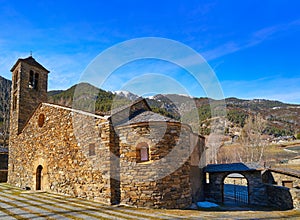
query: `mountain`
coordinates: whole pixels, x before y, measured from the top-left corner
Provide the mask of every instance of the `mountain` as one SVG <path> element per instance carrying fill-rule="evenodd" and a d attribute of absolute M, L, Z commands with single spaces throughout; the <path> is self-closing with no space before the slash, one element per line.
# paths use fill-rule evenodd
<path fill-rule="evenodd" d="M 126 91 L 116 91 L 112 93 L 121 98 L 123 98 L 133 101 L 139 98 L 140 97 L 130 92 Z"/>
<path fill-rule="evenodd" d="M 6 111 L 7 112 L 9 113 L 10 94 L 11 92 L 11 81 L 4 78 L 0 76 L 0 122 L 3 122 L 3 118 Z"/>
<path fill-rule="evenodd" d="M 246 100 L 231 97 L 233 98 L 225 98 L 226 108 L 226 131 L 228 135 L 233 135 L 240 132 L 245 123 L 246 118 L 252 115 L 260 114 L 267 122 L 267 126 L 264 132 L 267 134 L 277 136 L 292 135 L 300 130 L 300 105 L 296 105 L 288 104 L 276 101 L 261 99 Z M 200 130 L 194 130 L 204 135 L 209 134 L 212 115 L 211 114 L 211 106 L 217 106 L 223 102 L 207 98 L 200 98 L 190 97 L 186 95 L 169 94 L 165 95 L 159 94 L 152 97 L 145 98 L 153 111 L 189 124 L 194 128 L 200 128 Z M 119 106 L 125 104 L 127 104 L 137 99 L 139 96 L 129 92 L 125 91 L 109 92 L 93 87 L 96 91 L 95 94 L 95 111 L 99 114 L 104 114 L 110 111 L 113 105 Z M 71 107 L 75 88 L 76 88 L 76 85 L 65 91 L 51 91 L 48 93 L 49 101 L 58 104 L 69 106 Z"/>
<path fill-rule="evenodd" d="M 4 145 L 5 146 L 6 146 L 9 134 L 9 123 L 10 105 L 10 101 L 11 85 L 11 81 L 4 78 L 0 76 L 0 146 Z"/>
<path fill-rule="evenodd" d="M 48 102 L 69 107 L 77 108 L 82 110 L 95 112 L 98 114 L 108 114 L 112 107 L 117 107 L 128 104 L 132 101 L 128 99 L 123 94 L 120 96 L 109 91 L 102 90 L 87 83 L 81 83 L 76 85 L 75 85 L 64 91 L 57 90 L 48 92 Z M 94 101 L 94 109 L 89 109 L 88 105 L 87 100 Z"/>
<path fill-rule="evenodd" d="M 235 98 L 225 98 L 226 108 L 226 119 L 225 117 L 226 131 L 228 134 L 233 135 L 240 132 L 245 123 L 247 117 L 259 114 L 266 120 L 266 128 L 264 133 L 270 135 L 279 136 L 294 135 L 295 133 L 300 131 L 300 105 L 287 104 L 282 102 L 270 100 L 260 99 L 246 100 Z M 222 106 L 222 101 L 214 100 L 207 98 L 194 98 L 183 95 L 177 95 L 173 94 L 171 95 L 158 95 L 154 96 L 148 101 L 151 107 L 165 110 L 173 116 L 173 118 L 180 118 L 180 114 L 182 116 L 185 122 L 191 122 L 199 121 L 200 124 L 200 133 L 204 135 L 210 133 L 210 124 L 212 116 L 211 111 L 212 106 Z M 191 127 L 199 127 L 199 125 L 194 125 Z M 196 108 L 198 112 L 194 112 Z"/>
<path fill-rule="evenodd" d="M 246 118 L 252 115 L 260 114 L 267 122 L 267 127 L 264 132 L 271 135 L 278 136 L 292 135 L 300 132 L 300 105 L 290 104 L 272 100 L 258 99 L 248 100 L 231 97 L 225 99 L 227 115 L 226 116 L 226 130 L 227 134 L 232 135 L 239 132 L 244 125 Z M 211 106 L 221 101 L 204 98 L 197 98 L 184 95 L 170 94 L 165 95 L 159 94 L 152 97 L 145 98 L 154 112 L 188 123 L 195 128 L 201 128 L 198 132 L 204 135 L 210 133 L 210 124 L 212 119 L 211 110 Z M 86 83 L 81 83 L 66 90 L 56 90 L 48 92 L 48 102 L 69 107 L 76 107 L 73 104 L 74 94 L 76 94 L 76 99 L 80 99 L 80 103 L 84 100 L 93 99 L 95 103 L 94 111 L 98 114 L 109 114 L 110 108 L 126 105 L 140 97 L 127 91 L 122 91 L 112 92 L 103 90 Z M 3 110 L 9 110 L 11 81 L 0 76 L 0 129 L 3 124 Z M 92 91 L 93 97 L 88 94 Z M 199 121 L 199 123 L 194 123 Z"/>

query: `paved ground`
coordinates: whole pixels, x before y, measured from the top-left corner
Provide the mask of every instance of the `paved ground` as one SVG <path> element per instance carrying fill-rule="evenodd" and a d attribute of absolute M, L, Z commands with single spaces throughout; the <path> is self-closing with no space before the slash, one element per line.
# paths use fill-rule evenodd
<path fill-rule="evenodd" d="M 199 211 L 185 210 L 170 210 L 146 209 L 123 207 L 114 207 L 95 202 L 53 194 L 42 192 L 38 192 L 24 191 L 6 184 L 0 184 L 0 220 L 17 219 L 283 219 L 287 218 L 292 219 L 300 219 L 300 211 L 294 210 L 283 212 L 270 212 L 262 211 L 258 212 L 248 211 L 239 211 L 231 212 L 204 210 Z"/>

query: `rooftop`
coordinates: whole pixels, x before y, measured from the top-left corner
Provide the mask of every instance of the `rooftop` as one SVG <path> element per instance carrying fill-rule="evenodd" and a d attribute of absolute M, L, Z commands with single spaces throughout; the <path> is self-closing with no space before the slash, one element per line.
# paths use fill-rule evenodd
<path fill-rule="evenodd" d="M 145 122 L 179 122 L 175 120 L 161 115 L 153 112 L 151 111 L 145 111 L 141 113 L 136 115 L 132 118 L 125 122 L 121 124 L 121 126 Z"/>
<path fill-rule="evenodd" d="M 256 170 L 260 168 L 257 164 L 252 164 L 236 163 L 232 163 L 230 164 L 210 164 L 206 166 L 205 171 L 206 172 L 210 173 L 219 172 L 239 172 L 248 171 L 252 171 Z"/>
<path fill-rule="evenodd" d="M 24 58 L 19 58 L 12 68 L 11 67 L 11 72 L 16 68 L 19 63 L 20 62 L 24 62 L 28 64 L 39 68 L 42 69 L 48 73 L 51 71 L 48 70 L 39 63 L 31 56 L 28 57 L 23 59 Z"/>

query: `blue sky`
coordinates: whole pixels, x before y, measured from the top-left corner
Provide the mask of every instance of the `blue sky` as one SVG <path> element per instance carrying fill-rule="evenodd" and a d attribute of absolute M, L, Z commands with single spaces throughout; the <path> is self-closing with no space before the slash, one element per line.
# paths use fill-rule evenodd
<path fill-rule="evenodd" d="M 0 0 L 0 75 L 7 78 L 11 77 L 9 70 L 19 57 L 27 57 L 33 50 L 33 57 L 51 71 L 49 78 L 49 90 L 65 89 L 80 81 L 83 72 L 94 58 L 104 50 L 118 43 L 135 38 L 146 37 L 158 37 L 170 39 L 183 43 L 201 54 L 214 71 L 222 87 L 225 97 L 235 97 L 248 99 L 257 98 L 274 99 L 291 103 L 300 103 L 300 42 L 300 1 L 265 1 L 240 1 L 236 0 L 210 1 L 193 0 L 187 1 L 155 1 L 112 1 L 30 1 L 10 1 Z M 188 88 L 190 96 L 206 96 L 205 91 L 197 86 L 192 86 L 191 80 L 186 72 L 176 66 L 170 71 L 171 64 L 162 61 L 152 62 L 148 61 L 140 61 L 120 68 L 103 84 L 104 89 L 118 90 L 126 85 L 130 79 L 149 73 L 166 75 L 166 70 L 175 73 L 167 75 L 177 82 L 184 88 Z"/>

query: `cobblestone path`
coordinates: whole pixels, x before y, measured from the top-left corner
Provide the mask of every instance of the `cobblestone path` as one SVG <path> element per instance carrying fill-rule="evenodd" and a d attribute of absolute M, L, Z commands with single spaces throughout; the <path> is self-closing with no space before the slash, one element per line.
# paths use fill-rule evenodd
<path fill-rule="evenodd" d="M 105 205 L 101 203 L 75 198 L 50 193 L 42 192 L 25 191 L 2 183 L 0 185 L 0 220 L 19 219 L 86 219 L 153 219 L 234 219 L 247 219 L 251 218 L 260 219 L 258 218 L 267 219 L 279 219 L 288 217 L 296 219 L 300 218 L 300 211 L 294 210 L 286 212 L 226 212 L 179 210 L 170 210 L 148 209 L 124 207 L 120 207 Z"/>
<path fill-rule="evenodd" d="M 0 219 L 74 219 L 174 219 L 174 216 L 164 215 L 159 217 L 156 213 L 144 212 L 137 209 L 125 207 L 114 207 L 91 201 L 53 194 L 42 192 L 25 191 L 12 187 L 7 184 L 0 184 Z"/>

